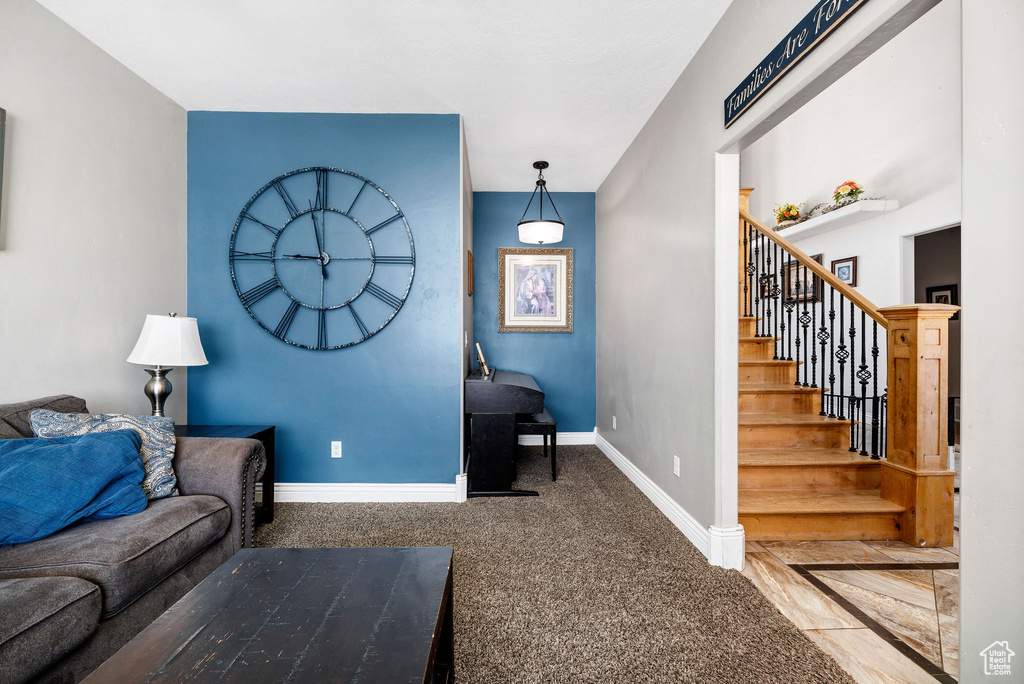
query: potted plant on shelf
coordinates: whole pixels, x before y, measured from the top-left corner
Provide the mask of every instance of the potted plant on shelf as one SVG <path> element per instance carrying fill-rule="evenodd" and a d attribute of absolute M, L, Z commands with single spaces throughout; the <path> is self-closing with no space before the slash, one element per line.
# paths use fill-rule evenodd
<path fill-rule="evenodd" d="M 776 205 L 774 212 L 777 224 L 775 230 L 777 231 L 800 222 L 802 219 L 800 212 L 802 205 L 786 204 L 781 205 Z"/>
<path fill-rule="evenodd" d="M 833 196 L 834 203 L 836 208 L 850 204 L 857 201 L 859 197 L 864 191 L 862 186 L 855 181 L 848 180 L 836 187 Z"/>

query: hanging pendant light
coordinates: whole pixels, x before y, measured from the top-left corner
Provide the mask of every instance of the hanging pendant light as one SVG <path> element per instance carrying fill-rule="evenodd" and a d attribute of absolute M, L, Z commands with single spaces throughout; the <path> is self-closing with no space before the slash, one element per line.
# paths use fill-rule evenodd
<path fill-rule="evenodd" d="M 542 171 L 550 165 L 545 161 L 536 161 L 532 166 L 539 171 L 535 189 L 521 219 L 518 224 L 519 240 L 524 243 L 537 244 L 550 244 L 562 241 L 564 223 L 561 219 L 546 187 Z M 534 198 L 538 193 L 540 194 L 539 203 L 539 219 L 526 220 L 526 215 L 529 210 Z M 546 193 L 548 201 L 559 220 L 543 219 L 543 200 Z"/>

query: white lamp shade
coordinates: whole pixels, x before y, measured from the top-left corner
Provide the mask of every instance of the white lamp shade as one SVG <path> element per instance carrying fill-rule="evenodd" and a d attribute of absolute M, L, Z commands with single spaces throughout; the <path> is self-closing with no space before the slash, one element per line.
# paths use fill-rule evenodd
<path fill-rule="evenodd" d="M 519 238 L 520 242 L 535 244 L 550 244 L 560 242 L 563 236 L 564 223 L 559 221 L 543 220 L 532 220 L 528 221 L 523 221 L 518 224 Z"/>
<path fill-rule="evenodd" d="M 127 361 L 136 364 L 160 366 L 187 366 L 206 365 L 208 361 L 201 344 L 196 318 L 161 315 L 147 315 L 141 334 Z"/>

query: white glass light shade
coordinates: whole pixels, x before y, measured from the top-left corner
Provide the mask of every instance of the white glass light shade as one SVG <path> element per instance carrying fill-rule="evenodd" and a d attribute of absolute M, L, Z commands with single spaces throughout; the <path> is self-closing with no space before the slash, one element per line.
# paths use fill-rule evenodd
<path fill-rule="evenodd" d="M 563 236 L 564 223 L 559 221 L 545 220 L 532 220 L 528 221 L 522 221 L 518 225 L 519 238 L 520 242 L 535 244 L 550 244 L 560 242 Z"/>
<path fill-rule="evenodd" d="M 160 366 L 189 366 L 206 365 L 208 361 L 202 347 L 195 318 L 160 315 L 147 315 L 141 334 L 127 361 L 136 364 Z"/>

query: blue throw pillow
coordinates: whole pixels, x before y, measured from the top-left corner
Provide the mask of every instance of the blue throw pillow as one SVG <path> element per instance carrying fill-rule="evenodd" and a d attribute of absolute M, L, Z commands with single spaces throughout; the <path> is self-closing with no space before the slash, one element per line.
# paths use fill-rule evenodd
<path fill-rule="evenodd" d="M 43 439 L 36 438 L 0 440 L 0 546 L 37 540 L 50 535 L 76 522 L 117 517 L 142 512 L 149 502 L 142 487 L 145 470 L 140 454 L 141 438 L 131 429 L 74 437 Z"/>
<path fill-rule="evenodd" d="M 146 471 L 143 487 L 149 500 L 177 494 L 176 479 L 172 464 L 176 443 L 173 418 L 158 416 L 134 416 L 118 414 L 86 414 L 64 413 L 47 410 L 35 410 L 29 415 L 33 431 L 37 437 L 65 437 L 117 430 L 130 429 L 138 433 L 142 441 L 141 455 Z"/>

